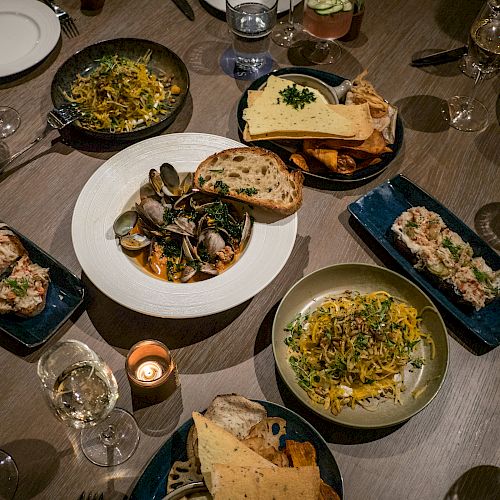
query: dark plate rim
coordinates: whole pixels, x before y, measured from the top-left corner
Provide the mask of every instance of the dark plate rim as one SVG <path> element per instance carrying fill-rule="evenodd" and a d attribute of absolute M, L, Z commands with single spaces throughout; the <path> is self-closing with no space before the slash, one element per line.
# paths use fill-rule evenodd
<path fill-rule="evenodd" d="M 54 266 L 58 267 L 64 275 L 68 275 L 72 277 L 78 285 L 79 295 L 78 293 L 79 298 L 77 302 L 59 322 L 53 329 L 47 332 L 42 340 L 35 342 L 24 342 L 11 332 L 3 327 L 0 326 L 0 331 L 5 332 L 11 338 L 20 344 L 28 348 L 38 347 L 48 341 L 68 319 L 84 301 L 85 297 L 85 288 L 82 281 L 73 273 L 69 269 L 24 235 L 6 223 L 9 229 L 17 235 L 21 239 L 22 243 L 33 248 L 38 252 L 44 255 L 47 260 L 51 262 Z"/>
<path fill-rule="evenodd" d="M 409 279 L 395 271 L 379 265 L 360 262 L 351 262 L 349 263 L 339 263 L 328 265 L 311 272 L 300 279 L 290 288 L 281 300 L 273 320 L 272 329 L 272 347 L 275 364 L 281 378 L 293 394 L 298 401 L 326 421 L 329 421 L 347 428 L 364 430 L 381 429 L 387 428 L 402 424 L 408 421 L 427 407 L 436 397 L 442 388 L 448 372 L 449 364 L 449 351 L 450 351 L 446 325 L 440 313 L 434 304 L 432 297 Z M 328 416 L 321 412 L 318 405 L 311 401 L 309 405 L 297 397 L 298 389 L 297 391 L 298 383 L 292 388 L 289 384 L 281 369 L 281 365 L 282 361 L 278 361 L 278 357 L 276 352 L 277 338 L 277 329 L 276 320 L 279 311 L 287 297 L 291 295 L 295 289 L 300 283 L 314 275 L 321 273 L 332 268 L 346 267 L 344 266 L 354 266 L 375 268 L 391 274 L 408 283 L 419 291 L 434 307 L 434 311 L 443 327 L 445 346 L 446 346 L 444 368 L 441 379 L 437 388 L 430 398 L 420 407 L 412 412 L 406 417 L 397 421 L 393 421 L 383 425 L 363 424 L 354 424 L 348 423 L 337 417 L 332 414 Z"/>
<path fill-rule="evenodd" d="M 327 442 L 315 428 L 301 416 L 292 410 L 284 406 L 277 403 L 252 398 L 251 401 L 252 401 L 262 404 L 267 410 L 272 409 L 276 409 L 286 414 L 290 414 L 299 421 L 301 425 L 308 429 L 328 451 L 331 458 L 337 469 L 339 482 L 341 491 L 337 491 L 341 499 L 345 498 L 343 477 L 334 455 L 328 446 Z M 164 446 L 166 446 L 173 437 L 176 432 L 183 428 L 188 428 L 194 423 L 192 418 L 190 418 L 177 427 L 149 461 L 143 469 L 141 474 L 137 479 L 129 498 L 133 500 L 139 492 L 138 489 L 141 485 L 140 482 L 145 476 L 149 468 L 161 452 Z"/>
<path fill-rule="evenodd" d="M 403 144 L 404 138 L 404 128 L 400 113 L 398 113 L 396 123 L 396 134 L 395 143 L 388 145 L 394 148 L 392 153 L 385 153 L 380 156 L 383 160 L 379 164 L 359 170 L 351 175 L 333 173 L 328 176 L 325 176 L 303 171 L 288 161 L 284 161 L 290 169 L 302 172 L 305 176 L 318 181 L 335 182 L 350 184 L 369 180 L 377 176 L 389 167 L 391 162 L 396 159 Z M 328 81 L 334 78 L 345 80 L 348 78 L 335 74 L 307 67 L 284 67 L 272 71 L 254 81 L 243 93 L 238 103 L 237 112 L 238 129 L 241 137 L 243 133 L 245 125 L 243 118 L 243 111 L 247 105 L 248 90 L 258 90 L 267 80 L 271 75 L 280 76 L 288 74 L 302 74 L 317 78 L 328 84 L 332 84 Z M 289 154 L 288 150 L 280 145 L 277 141 L 258 141 L 247 143 L 268 149 L 278 154 Z"/>
<path fill-rule="evenodd" d="M 176 61 L 186 80 L 186 87 L 173 111 L 169 114 L 162 117 L 159 122 L 126 132 L 117 133 L 102 131 L 96 131 L 83 128 L 76 123 L 71 123 L 68 127 L 88 136 L 98 140 L 106 140 L 133 141 L 139 138 L 146 137 L 147 131 L 160 130 L 172 123 L 183 107 L 187 98 L 190 87 L 190 77 L 187 67 L 179 55 L 161 43 L 151 40 L 141 38 L 129 37 L 121 37 L 101 40 L 80 49 L 68 57 L 58 68 L 52 79 L 51 86 L 51 99 L 54 106 L 56 105 L 54 96 L 59 92 L 55 87 L 55 81 L 59 74 L 73 59 L 86 51 L 102 46 L 122 42 L 148 45 L 171 55 Z"/>
<path fill-rule="evenodd" d="M 469 313 L 452 302 L 450 298 L 438 289 L 421 273 L 417 272 L 411 264 L 386 238 L 378 239 L 371 229 L 370 225 L 366 223 L 361 210 L 356 210 L 361 207 L 360 202 L 384 186 L 390 186 L 407 200 L 405 195 L 397 188 L 397 184 L 403 182 L 426 197 L 436 207 L 432 209 L 436 211 L 446 220 L 451 220 L 453 224 L 462 228 L 468 235 L 461 235 L 467 242 L 467 236 L 472 236 L 476 240 L 473 244 L 469 241 L 473 247 L 480 247 L 492 255 L 497 255 L 483 239 L 457 216 L 431 195 L 403 174 L 399 174 L 371 190 L 348 205 L 348 211 L 369 234 L 376 239 L 379 246 L 383 248 L 410 277 L 414 281 L 441 307 L 457 321 L 463 328 L 490 347 L 497 347 L 500 343 L 500 338 L 497 333 L 496 341 L 492 341 L 493 334 L 487 334 L 481 326 L 478 318 L 472 318 L 470 314 L 477 314 L 475 310 Z M 494 302 L 500 300 L 498 297 Z M 492 302 L 485 308 L 491 306 Z M 473 320 L 476 325 L 472 325 Z M 413 205 L 408 201 L 409 205 Z"/>

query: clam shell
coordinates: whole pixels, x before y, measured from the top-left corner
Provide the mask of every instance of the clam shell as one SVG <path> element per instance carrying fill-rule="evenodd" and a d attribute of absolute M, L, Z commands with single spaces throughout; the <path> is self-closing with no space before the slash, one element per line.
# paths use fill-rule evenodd
<path fill-rule="evenodd" d="M 137 222 L 138 216 L 136 211 L 131 210 L 123 213 L 115 220 L 113 224 L 113 228 L 114 232 L 117 236 L 122 237 L 126 235 L 133 229 Z"/>

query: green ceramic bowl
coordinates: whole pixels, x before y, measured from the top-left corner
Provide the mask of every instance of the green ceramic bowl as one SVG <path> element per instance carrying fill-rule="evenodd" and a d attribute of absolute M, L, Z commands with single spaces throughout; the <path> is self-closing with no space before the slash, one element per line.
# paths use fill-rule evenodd
<path fill-rule="evenodd" d="M 283 380 L 300 401 L 321 416 L 336 423 L 350 427 L 371 429 L 393 426 L 405 421 L 413 416 L 427 406 L 437 394 L 445 378 L 448 362 L 448 342 L 446 328 L 441 316 L 428 296 L 407 279 L 396 273 L 387 269 L 373 265 L 352 263 L 332 265 L 316 271 L 306 276 L 296 283 L 283 299 L 277 311 L 274 321 L 272 335 L 273 350 L 278 370 Z M 391 400 L 380 400 L 375 409 L 368 410 L 358 405 L 353 409 L 345 407 L 337 416 L 311 400 L 306 393 L 297 383 L 295 375 L 288 361 L 288 349 L 284 341 L 287 336 L 285 328 L 297 315 L 313 309 L 327 296 L 338 294 L 347 290 L 367 293 L 379 290 L 383 290 L 415 307 L 419 312 L 428 307 L 423 313 L 422 328 L 431 334 L 435 344 L 435 358 L 430 360 L 428 347 L 421 345 L 414 351 L 417 356 L 425 357 L 427 363 L 420 369 L 415 369 L 411 366 L 405 370 L 405 381 L 406 389 L 401 395 L 402 404 L 395 403 Z M 415 391 L 420 393 L 416 398 L 411 395 Z"/>

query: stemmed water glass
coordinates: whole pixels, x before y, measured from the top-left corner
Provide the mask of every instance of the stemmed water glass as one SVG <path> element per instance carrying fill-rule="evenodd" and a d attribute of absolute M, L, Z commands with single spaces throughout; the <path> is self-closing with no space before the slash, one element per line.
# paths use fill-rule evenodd
<path fill-rule="evenodd" d="M 80 441 L 82 450 L 86 457 L 96 465 L 105 466 L 119 465 L 128 459 L 136 449 L 139 439 L 139 432 L 134 417 L 124 410 L 114 407 L 118 396 L 118 387 L 113 373 L 103 360 L 84 343 L 74 340 L 58 342 L 42 356 L 38 363 L 38 373 L 44 393 L 51 409 L 58 418 L 68 425 L 81 430 Z"/>
<path fill-rule="evenodd" d="M 289 0 L 289 7 L 287 20 L 279 22 L 277 26 L 273 30 L 271 36 L 272 41 L 276 44 L 283 47 L 291 47 L 295 41 L 298 34 L 302 32 L 302 29 L 297 27 L 296 23 L 294 21 L 294 15 L 293 11 L 294 5 L 293 6 L 294 0 Z"/>
<path fill-rule="evenodd" d="M 472 24 L 469 34 L 468 62 L 472 72 L 475 76 L 474 89 L 471 96 L 454 96 L 447 100 L 450 126 L 462 131 L 476 131 L 484 129 L 488 122 L 488 110 L 482 103 L 475 98 L 479 84 L 486 76 L 495 72 L 500 68 L 500 2 L 496 0 L 489 0 L 483 7 Z"/>
<path fill-rule="evenodd" d="M 341 51 L 340 46 L 334 41 L 348 33 L 352 21 L 353 11 L 353 3 L 349 0 L 305 0 L 304 6 L 303 29 L 315 38 L 314 43 L 304 45 L 301 52 L 306 59 L 316 64 L 328 64 L 334 62 L 340 55 Z"/>

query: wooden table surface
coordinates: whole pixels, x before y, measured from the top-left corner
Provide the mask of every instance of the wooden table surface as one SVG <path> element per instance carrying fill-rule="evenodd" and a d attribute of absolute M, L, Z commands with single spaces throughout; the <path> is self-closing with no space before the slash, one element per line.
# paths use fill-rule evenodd
<path fill-rule="evenodd" d="M 208 318 L 188 320 L 161 320 L 131 312 L 102 294 L 83 276 L 88 292 L 87 308 L 71 318 L 43 348 L 25 353 L 4 338 L 0 342 L 0 447 L 13 455 L 21 473 L 16 499 L 76 499 L 83 490 L 105 491 L 105 499 L 121 498 L 130 492 L 142 470 L 173 430 L 189 418 L 192 411 L 204 409 L 216 394 L 232 392 L 284 404 L 304 415 L 324 436 L 342 472 L 346 499 L 397 499 L 494 498 L 493 489 L 499 487 L 500 349 L 486 352 L 449 328 L 449 372 L 440 393 L 426 409 L 400 427 L 375 432 L 350 430 L 330 424 L 303 410 L 277 379 L 270 340 L 272 320 L 280 299 L 299 278 L 326 265 L 344 262 L 387 264 L 382 251 L 368 243 L 352 224 L 345 207 L 351 202 L 400 171 L 419 184 L 472 227 L 480 207 L 500 201 L 499 128 L 499 79 L 482 82 L 477 94 L 489 109 L 490 125 L 483 132 L 463 133 L 447 127 L 439 109 L 448 96 L 471 93 L 473 82 L 459 71 L 455 63 L 420 69 L 409 66 L 412 55 L 430 49 L 443 50 L 464 45 L 468 27 L 482 2 L 455 2 L 448 0 L 368 1 L 360 38 L 344 44 L 343 55 L 336 64 L 320 68 L 352 78 L 367 67 L 370 80 L 388 100 L 399 107 L 405 127 L 405 142 L 397 158 L 381 176 L 359 188 L 341 191 L 305 188 L 295 246 L 286 266 L 265 290 L 239 307 Z M 101 14 L 87 17 L 80 12 L 78 0 L 59 0 L 75 19 L 81 35 L 73 39 L 62 36 L 54 52 L 40 65 L 20 78 L 0 83 L 0 104 L 16 107 L 22 116 L 22 127 L 0 147 L 13 153 L 34 138 L 44 128 L 46 112 L 51 108 L 50 85 L 57 68 L 74 52 L 99 40 L 120 37 L 143 37 L 164 44 L 181 56 L 190 71 L 191 92 L 178 119 L 166 132 L 208 132 L 238 140 L 236 106 L 248 83 L 232 79 L 221 71 L 218 59 L 231 42 L 224 20 L 209 13 L 199 2 L 191 0 L 197 19 L 192 23 L 168 0 L 107 0 Z M 120 391 L 119 406 L 133 411 L 141 431 L 140 445 L 131 460 L 116 468 L 100 468 L 87 461 L 79 449 L 78 433 L 54 419 L 43 399 L 36 375 L 36 362 L 47 347 L 60 339 L 77 339 L 88 344 L 106 360 L 116 375 Z M 79 193 L 92 174 L 114 153 L 89 153 L 61 144 L 55 131 L 0 178 L 0 218 L 24 234 L 78 275 L 82 273 L 71 242 L 71 216 Z M 180 372 L 181 387 L 168 401 L 148 407 L 134 408 L 123 364 L 129 348 L 138 340 L 154 337 L 171 347 Z M 278 67 L 290 65 L 285 48 L 270 47 Z"/>

